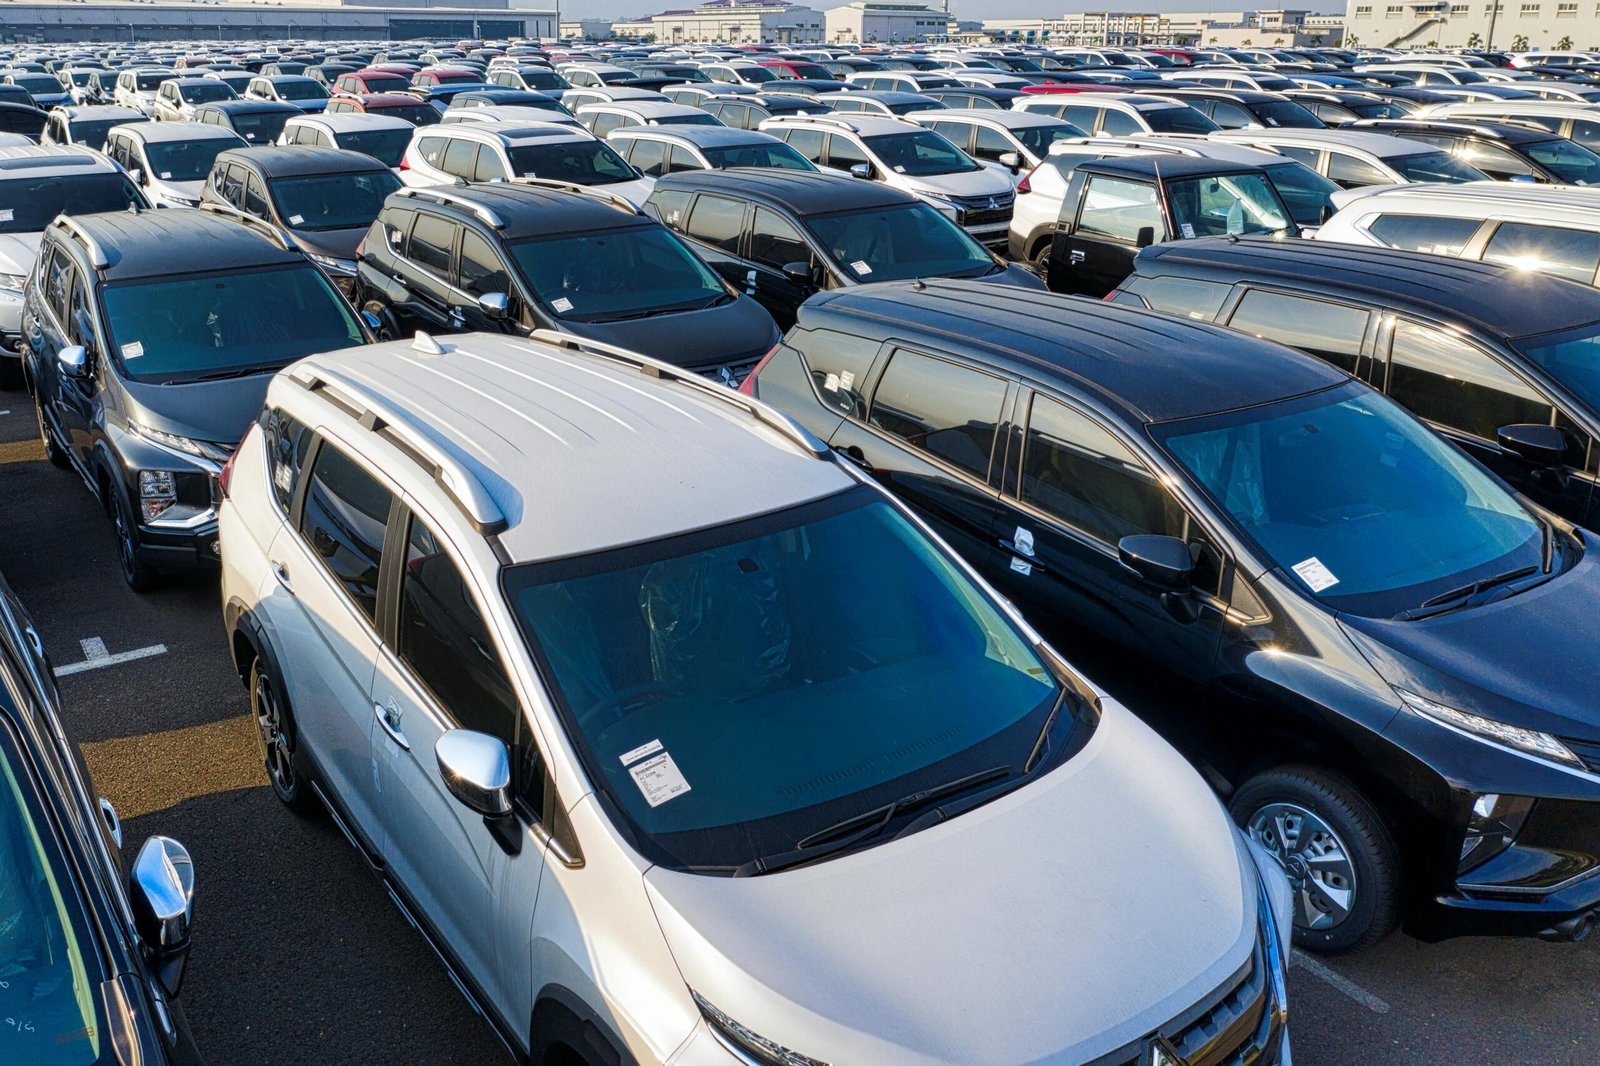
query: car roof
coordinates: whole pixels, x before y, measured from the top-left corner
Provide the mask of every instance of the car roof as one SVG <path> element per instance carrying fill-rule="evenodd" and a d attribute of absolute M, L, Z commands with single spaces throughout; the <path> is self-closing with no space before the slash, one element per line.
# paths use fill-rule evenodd
<path fill-rule="evenodd" d="M 346 382 L 383 403 L 404 418 L 401 428 L 465 474 L 473 506 L 503 522 L 499 543 L 513 563 L 583 555 L 736 521 L 839 493 L 857 482 L 836 463 L 823 460 L 827 449 L 775 411 L 655 361 L 582 350 L 577 339 L 470 334 L 368 345 L 303 360 L 276 376 L 268 401 L 291 404 L 299 381 L 321 379 L 337 390 Z"/>
<path fill-rule="evenodd" d="M 705 148 L 775 142 L 779 139 L 758 131 L 711 125 L 676 124 L 664 126 L 633 126 L 620 128 L 609 133 L 607 139 L 632 138 L 663 140 L 675 140 Z"/>
<path fill-rule="evenodd" d="M 1187 87 L 1179 85 L 1162 91 L 1159 95 L 1170 95 L 1177 99 L 1190 97 L 1228 100 L 1246 104 L 1257 104 L 1285 100 L 1284 93 L 1244 89 L 1235 89 L 1215 86 Z"/>
<path fill-rule="evenodd" d="M 149 210 L 100 213 L 58 218 L 51 227 L 84 233 L 100 251 L 90 250 L 91 259 L 108 280 L 189 273 L 198 269 L 210 270 L 306 262 L 297 249 L 283 247 L 254 228 L 208 210 Z"/>
<path fill-rule="evenodd" d="M 1381 132 L 1396 130 L 1445 133 L 1468 136 L 1481 136 L 1514 145 L 1563 139 L 1556 134 L 1542 128 L 1512 123 L 1442 117 L 1434 118 L 1420 116 L 1416 117 L 1362 120 L 1362 127 Z"/>
<path fill-rule="evenodd" d="M 774 168 L 730 168 L 719 170 L 686 171 L 658 177 L 655 189 L 659 192 L 674 190 L 715 192 L 745 200 L 768 203 L 785 208 L 802 217 L 820 214 L 916 203 L 916 197 L 882 183 L 865 181 L 835 172 L 787 170 Z"/>
<path fill-rule="evenodd" d="M 246 99 L 237 99 L 214 102 L 198 105 L 196 110 L 210 109 L 220 111 L 225 114 L 283 113 L 304 114 L 300 108 L 286 102 Z"/>
<path fill-rule="evenodd" d="M 1367 132 L 1342 127 L 1331 129 L 1318 129 L 1284 128 L 1217 131 L 1210 135 L 1216 139 L 1248 142 L 1255 141 L 1291 144 L 1332 150 L 1341 148 L 1354 151 L 1363 151 L 1381 158 L 1441 151 L 1437 147 L 1387 134 Z"/>
<path fill-rule="evenodd" d="M 364 153 L 323 146 L 299 145 L 261 145 L 227 149 L 217 155 L 217 162 L 238 162 L 252 164 L 269 178 L 297 177 L 327 174 L 368 172 L 388 169 L 384 164 Z"/>
<path fill-rule="evenodd" d="M 656 226 L 655 221 L 624 200 L 597 188 L 516 179 L 511 181 L 455 186 L 427 187 L 399 190 L 386 201 L 385 208 L 398 207 L 413 209 L 423 205 L 466 213 L 478 219 L 507 241 L 563 233 L 608 230 L 638 226 Z"/>
<path fill-rule="evenodd" d="M 118 105 L 71 105 L 52 109 L 62 113 L 71 121 L 106 119 L 118 119 L 128 122 L 148 121 L 149 117 L 144 112 Z"/>
<path fill-rule="evenodd" d="M 1139 254 L 1139 265 L 1152 264 L 1151 274 L 1168 273 L 1157 265 L 1186 266 L 1210 272 L 1219 280 L 1264 279 L 1328 294 L 1343 292 L 1361 295 L 1387 307 L 1423 310 L 1450 321 L 1469 323 L 1489 333 L 1511 337 L 1550 331 L 1600 320 L 1600 288 L 1515 266 L 1383 248 L 1314 241 L 1280 241 L 1257 239 L 1202 238 L 1152 246 Z"/>
<path fill-rule="evenodd" d="M 863 136 L 873 136 L 920 131 L 921 127 L 917 124 L 897 117 L 862 112 L 828 113 L 785 115 L 766 120 L 760 124 L 764 128 L 770 123 L 779 128 L 809 124 L 819 126 L 830 131 L 853 132 Z"/>
<path fill-rule="evenodd" d="M 51 146 L 30 145 L 11 147 L 0 147 L 0 176 L 36 175 L 46 171 L 57 174 L 113 173 L 121 169 L 104 156 L 86 147 L 61 145 Z"/>
<path fill-rule="evenodd" d="M 1059 375 L 1085 394 L 1141 423 L 1159 422 L 1251 406 L 1319 390 L 1349 379 L 1343 372 L 1315 358 L 1217 326 L 1100 301 L 961 280 L 933 279 L 859 286 L 819 294 L 799 308 L 801 329 L 830 328 L 849 334 L 917 341 L 951 352 L 980 352 L 993 366 L 1037 380 Z"/>
<path fill-rule="evenodd" d="M 991 108 L 945 108 L 914 112 L 905 117 L 923 120 L 954 121 L 988 123 L 1010 128 L 1071 125 L 1056 117 L 1045 113 Z"/>
<path fill-rule="evenodd" d="M 1090 168 L 1094 171 L 1143 178 L 1170 179 L 1258 170 L 1258 162 L 1201 156 L 1153 153 L 1100 159 L 1081 164 L 1079 169 Z M 1088 141 L 1086 146 L 1093 147 L 1093 141 Z"/>
<path fill-rule="evenodd" d="M 416 128 L 408 120 L 376 113 L 356 112 L 340 112 L 330 113 L 320 113 L 291 117 L 288 124 L 298 124 L 325 128 L 335 133 L 387 129 L 401 129 L 410 130 Z"/>
<path fill-rule="evenodd" d="M 616 101 L 597 101 L 581 104 L 575 113 L 620 112 L 648 118 L 686 115 L 707 114 L 703 109 L 694 106 L 675 103 L 668 100 L 620 100 Z"/>
<path fill-rule="evenodd" d="M 127 123 L 117 130 L 145 143 L 156 143 L 179 142 L 213 139 L 236 141 L 241 140 L 236 132 L 226 127 L 195 122 L 164 121 L 160 122 Z"/>

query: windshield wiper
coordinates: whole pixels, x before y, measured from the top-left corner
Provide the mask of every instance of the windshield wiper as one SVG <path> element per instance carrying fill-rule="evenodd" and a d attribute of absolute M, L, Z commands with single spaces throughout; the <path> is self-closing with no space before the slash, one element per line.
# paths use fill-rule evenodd
<path fill-rule="evenodd" d="M 1542 572 L 1539 566 L 1529 565 L 1477 580 L 1468 585 L 1440 594 L 1425 601 L 1417 607 L 1402 612 L 1395 617 L 1401 620 L 1417 620 L 1442 614 L 1474 605 L 1474 599 L 1489 590 Z"/>
<path fill-rule="evenodd" d="M 164 381 L 163 384 L 185 384 L 236 378 L 277 371 L 287 364 L 278 363 L 251 365 L 224 369 L 191 377 L 177 378 Z"/>
<path fill-rule="evenodd" d="M 844 850 L 880 834 L 896 816 L 930 803 L 1010 776 L 1013 768 L 1000 766 L 969 775 L 910 794 L 881 807 L 853 816 L 801 839 L 791 851 L 753 859 L 736 868 L 733 877 L 754 876 L 813 861 Z"/>

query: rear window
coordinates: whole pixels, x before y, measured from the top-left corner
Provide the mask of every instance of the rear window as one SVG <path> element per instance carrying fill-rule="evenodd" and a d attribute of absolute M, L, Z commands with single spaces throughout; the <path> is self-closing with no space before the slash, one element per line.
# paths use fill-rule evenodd
<path fill-rule="evenodd" d="M 1379 215 L 1367 225 L 1368 231 L 1391 247 L 1418 252 L 1443 255 L 1459 256 L 1483 223 L 1477 219 L 1422 215 L 1395 215 Z"/>

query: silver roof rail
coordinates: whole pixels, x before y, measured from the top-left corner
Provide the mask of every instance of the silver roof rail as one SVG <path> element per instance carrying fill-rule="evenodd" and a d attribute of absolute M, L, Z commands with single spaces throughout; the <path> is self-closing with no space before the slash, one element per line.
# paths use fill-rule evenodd
<path fill-rule="evenodd" d="M 622 347 L 578 337 L 548 329 L 536 329 L 527 338 L 567 350 L 597 355 L 636 369 L 646 376 L 669 381 L 694 389 L 713 399 L 737 408 L 784 434 L 817 458 L 830 458 L 832 453 L 825 443 L 787 416 L 766 404 L 747 398 L 743 394 L 715 383 L 689 370 Z"/>
<path fill-rule="evenodd" d="M 81 223 L 69 215 L 58 215 L 53 224 L 66 230 L 82 243 L 89 255 L 92 264 L 97 270 L 109 267 L 109 257 L 107 251 L 95 237 L 82 227 Z"/>
<path fill-rule="evenodd" d="M 512 178 L 504 184 L 550 189 L 554 191 L 565 191 L 608 201 L 610 205 L 626 213 L 638 215 L 644 212 L 622 197 L 605 191 L 600 187 L 584 185 L 555 179 L 519 177 Z"/>
<path fill-rule="evenodd" d="M 849 120 L 834 114 L 822 113 L 790 116 L 782 115 L 774 116 L 764 121 L 781 123 L 792 122 L 815 122 L 838 126 L 851 132 L 859 132 L 859 126 Z M 825 110 L 828 105 L 824 104 L 819 105 Z M 871 116 L 875 117 L 898 117 L 896 116 Z"/>
<path fill-rule="evenodd" d="M 431 476 L 479 532 L 490 535 L 503 531 L 509 524 L 497 503 L 474 474 L 415 425 L 411 416 L 401 409 L 392 406 L 365 386 L 345 375 L 321 366 L 313 360 L 301 363 L 290 370 L 290 378 L 312 393 L 331 386 L 348 402 L 362 408 L 356 419 L 362 427 L 375 432 L 383 431 L 394 437 L 399 445 L 431 468 Z"/>
<path fill-rule="evenodd" d="M 200 210 L 225 217 L 255 230 L 272 240 L 286 251 L 298 251 L 299 247 L 289 234 L 277 226 L 247 213 L 231 205 L 203 201 L 199 206 Z"/>
<path fill-rule="evenodd" d="M 490 227 L 498 230 L 505 227 L 504 221 L 491 209 L 473 200 L 450 191 L 448 187 L 409 187 L 398 190 L 395 194 L 402 197 L 419 199 L 443 205 L 458 206 L 472 213 Z"/>

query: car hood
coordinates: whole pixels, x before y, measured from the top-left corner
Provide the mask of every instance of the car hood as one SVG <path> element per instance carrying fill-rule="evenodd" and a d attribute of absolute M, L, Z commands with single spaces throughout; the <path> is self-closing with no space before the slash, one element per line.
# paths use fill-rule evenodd
<path fill-rule="evenodd" d="M 26 274 L 30 272 L 34 263 L 42 237 L 42 232 L 0 234 L 0 273 L 9 274 Z"/>
<path fill-rule="evenodd" d="M 305 251 L 335 258 L 353 260 L 356 254 L 356 249 L 370 229 L 370 224 L 346 229 L 314 231 L 291 230 L 293 238 Z"/>
<path fill-rule="evenodd" d="M 733 301 L 701 310 L 669 313 L 619 322 L 587 322 L 563 323 L 564 332 L 643 353 L 682 366 L 699 370 L 758 360 L 780 337 L 769 313 L 751 298 L 739 294 Z"/>
<path fill-rule="evenodd" d="M 1043 778 L 943 824 L 896 841 L 810 866 L 751 878 L 718 878 L 652 868 L 644 879 L 661 928 L 686 983 L 708 1001 L 763 1037 L 824 1061 L 901 1066 L 959 1062 L 1078 1063 L 1109 1053 L 1167 1023 L 1209 995 L 1245 963 L 1257 938 L 1256 874 L 1217 798 L 1188 764 L 1128 711 L 1107 700 L 1103 720 L 1084 749 Z"/>
<path fill-rule="evenodd" d="M 261 410 L 272 373 L 264 372 L 244 378 L 171 385 L 160 385 L 122 380 L 121 384 L 130 401 L 129 418 L 145 426 L 181 436 L 231 447 L 239 441 Z"/>
<path fill-rule="evenodd" d="M 1443 704 L 1518 726 L 1569 737 L 1600 740 L 1600 706 L 1595 701 L 1593 677 L 1595 646 L 1600 633 L 1595 607 L 1600 599 L 1600 544 L 1592 534 L 1583 534 L 1586 552 L 1573 568 L 1533 589 L 1494 603 L 1414 622 L 1340 615 L 1340 623 L 1385 682 Z"/>
<path fill-rule="evenodd" d="M 906 184 L 916 191 L 949 196 L 998 196 L 1012 193 L 1015 187 L 1009 175 L 986 168 L 969 172 L 924 176 L 905 176 Z"/>
<path fill-rule="evenodd" d="M 152 188 L 172 197 L 195 201 L 201 200 L 204 186 L 204 180 L 184 181 L 175 181 L 156 178 L 152 180 Z"/>

